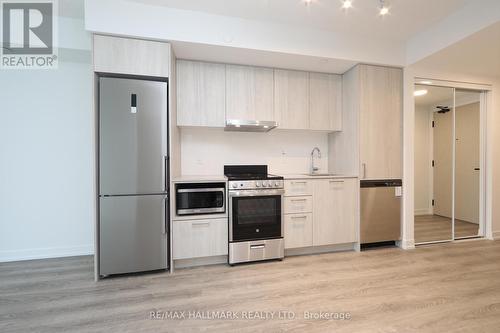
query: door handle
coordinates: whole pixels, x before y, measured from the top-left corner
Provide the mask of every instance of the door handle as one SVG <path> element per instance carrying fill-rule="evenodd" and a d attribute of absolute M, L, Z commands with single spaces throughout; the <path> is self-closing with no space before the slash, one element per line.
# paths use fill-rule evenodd
<path fill-rule="evenodd" d="M 162 227 L 162 233 L 165 234 L 166 234 L 168 230 L 167 225 L 168 221 L 167 214 L 167 210 L 166 206 L 168 201 L 168 195 L 164 195 L 161 201 L 162 207 L 162 216 L 163 220 Z"/>
<path fill-rule="evenodd" d="M 362 163 L 363 175 L 363 179 L 367 178 L 366 177 L 366 163 Z"/>
<path fill-rule="evenodd" d="M 480 168 L 474 168 L 474 171 L 480 171 Z"/>

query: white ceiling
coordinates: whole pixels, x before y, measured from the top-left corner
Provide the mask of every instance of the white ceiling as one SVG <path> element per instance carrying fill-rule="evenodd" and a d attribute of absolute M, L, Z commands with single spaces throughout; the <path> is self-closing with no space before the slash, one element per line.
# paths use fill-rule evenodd
<path fill-rule="evenodd" d="M 131 0 L 141 3 L 209 13 L 255 20 L 296 25 L 306 28 L 326 30 L 341 33 L 397 41 L 405 41 L 415 34 L 425 29 L 471 2 L 475 2 L 478 0 L 385 0 L 391 9 L 391 14 L 383 19 L 378 15 L 377 8 L 379 4 L 379 0 L 353 0 L 353 8 L 346 12 L 341 9 L 341 0 L 313 0 L 312 5 L 306 6 L 302 0 Z"/>
<path fill-rule="evenodd" d="M 500 78 L 500 22 L 498 22 L 426 58 L 418 62 L 414 67 L 417 69 L 423 69 L 428 72 L 460 73 L 463 75 L 475 77 Z"/>

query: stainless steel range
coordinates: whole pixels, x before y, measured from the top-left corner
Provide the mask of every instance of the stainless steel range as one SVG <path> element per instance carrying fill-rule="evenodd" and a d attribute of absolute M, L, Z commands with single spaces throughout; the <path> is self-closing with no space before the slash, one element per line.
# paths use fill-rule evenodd
<path fill-rule="evenodd" d="M 283 224 L 282 217 L 284 186 L 283 177 L 268 174 L 267 165 L 240 165 L 236 166 L 224 166 L 224 172 L 229 181 L 229 264 L 274 259 L 282 259 L 284 255 Z"/>

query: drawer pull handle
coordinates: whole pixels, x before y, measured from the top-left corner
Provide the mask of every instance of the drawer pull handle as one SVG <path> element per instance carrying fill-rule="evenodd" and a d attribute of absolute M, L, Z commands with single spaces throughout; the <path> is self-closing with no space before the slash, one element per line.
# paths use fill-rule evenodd
<path fill-rule="evenodd" d="M 306 216 L 293 216 L 290 218 L 295 219 L 305 219 L 308 217 Z"/>
<path fill-rule="evenodd" d="M 304 202 L 308 199 L 291 199 L 292 202 Z"/>
<path fill-rule="evenodd" d="M 192 226 L 209 226 L 210 223 L 208 222 L 194 222 L 193 221 Z"/>
<path fill-rule="evenodd" d="M 258 245 L 252 245 L 251 244 L 250 249 L 260 249 L 265 248 L 265 244 L 260 244 Z"/>
<path fill-rule="evenodd" d="M 308 182 L 304 181 L 293 181 L 290 183 L 295 184 L 305 184 Z"/>
<path fill-rule="evenodd" d="M 330 180 L 330 183 L 344 183 L 344 180 Z"/>

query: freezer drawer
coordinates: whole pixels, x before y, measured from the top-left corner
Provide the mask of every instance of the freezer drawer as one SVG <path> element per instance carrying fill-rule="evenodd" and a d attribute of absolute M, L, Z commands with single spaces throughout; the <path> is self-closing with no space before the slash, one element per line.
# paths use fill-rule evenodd
<path fill-rule="evenodd" d="M 100 234 L 99 245 L 100 249 L 99 254 L 100 275 L 118 274 L 154 270 L 167 268 L 167 249 L 166 206 L 168 202 L 165 195 L 147 195 L 143 196 L 101 197 L 99 202 L 100 208 L 99 230 Z"/>
<path fill-rule="evenodd" d="M 390 181 L 371 181 L 361 182 L 360 206 L 361 206 L 360 241 L 362 244 L 401 240 L 401 181 Z"/>

